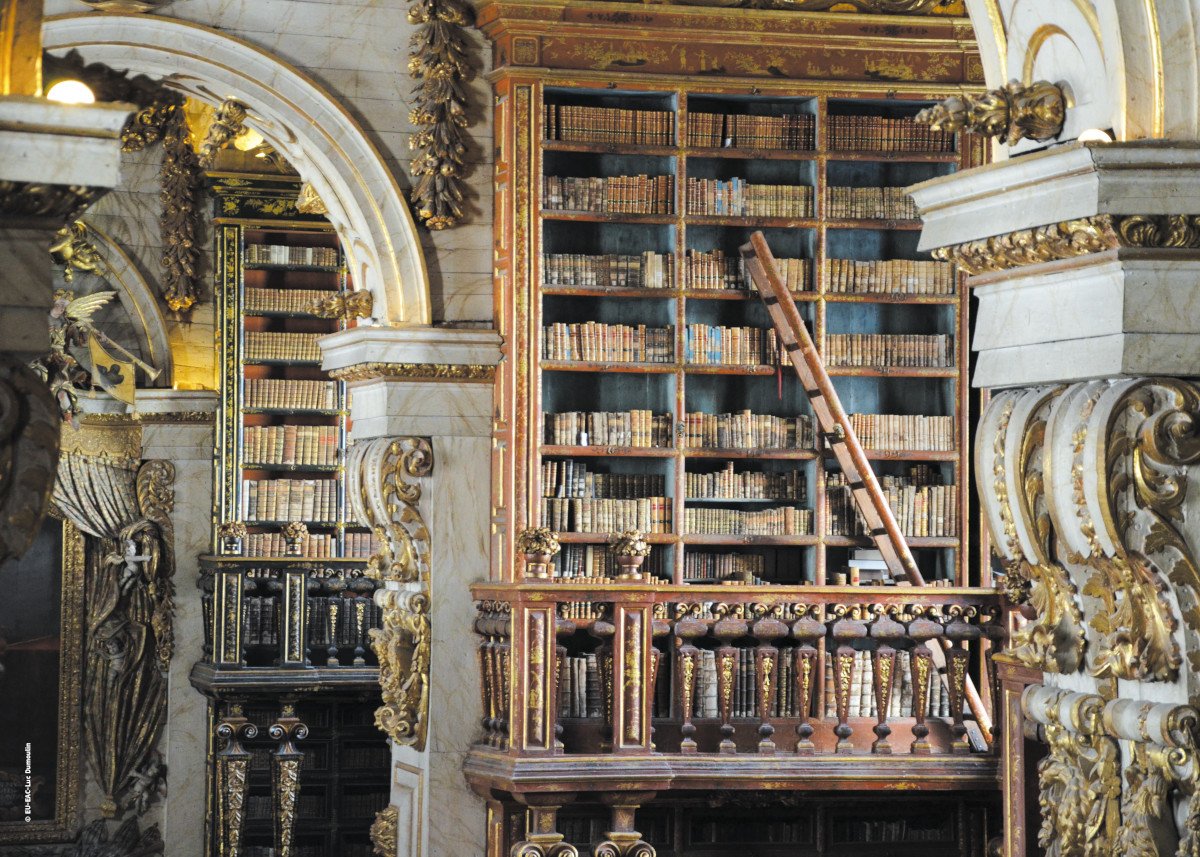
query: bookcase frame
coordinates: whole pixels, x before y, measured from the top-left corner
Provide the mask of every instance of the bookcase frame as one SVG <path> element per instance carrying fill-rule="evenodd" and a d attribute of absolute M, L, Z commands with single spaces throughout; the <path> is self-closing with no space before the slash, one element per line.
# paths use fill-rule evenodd
<path fill-rule="evenodd" d="M 909 538 L 912 548 L 951 551 L 952 585 L 987 584 L 987 568 L 975 570 L 969 523 L 970 481 L 969 296 L 957 271 L 954 296 L 832 293 L 825 287 L 830 229 L 918 231 L 920 221 L 830 219 L 825 216 L 830 162 L 948 164 L 957 169 L 984 161 L 982 141 L 961 136 L 953 153 L 882 152 L 830 150 L 827 123 L 830 101 L 859 99 L 896 104 L 939 99 L 954 90 L 916 84 L 839 83 L 755 80 L 752 85 L 723 78 L 709 80 L 663 75 L 615 74 L 507 68 L 495 74 L 497 146 L 496 225 L 497 235 L 496 310 L 514 369 L 496 375 L 500 413 L 495 434 L 493 580 L 518 580 L 519 559 L 513 555 L 512 535 L 540 521 L 542 459 L 566 457 L 598 462 L 635 458 L 673 461 L 672 533 L 647 536 L 653 546 L 673 545 L 673 581 L 683 583 L 683 547 L 804 547 L 813 550 L 813 583 L 833 583 L 828 549 L 870 546 L 867 538 L 824 534 L 829 513 L 825 487 L 827 451 L 818 435 L 816 450 L 691 449 L 682 447 L 678 430 L 688 410 L 685 400 L 688 378 L 702 375 L 771 376 L 774 367 L 695 366 L 683 363 L 689 301 L 758 301 L 756 293 L 689 289 L 684 282 L 688 227 L 705 226 L 812 230 L 811 291 L 795 294 L 810 314 L 814 338 L 824 354 L 831 304 L 881 304 L 949 307 L 954 313 L 953 334 L 954 368 L 830 368 L 834 380 L 845 377 L 942 379 L 953 387 L 955 442 L 953 451 L 902 452 L 867 450 L 874 461 L 951 463 L 957 492 L 958 537 Z M 542 419 L 545 371 L 671 374 L 675 380 L 671 415 L 676 427 L 676 444 L 669 449 L 550 445 L 544 442 Z M 685 465 L 703 459 L 744 463 L 770 461 L 816 462 L 808 505 L 815 512 L 812 536 L 684 535 Z M 540 346 L 544 296 L 672 300 L 676 361 L 664 364 L 556 362 L 543 359 Z M 674 282 L 669 289 L 542 287 L 543 223 L 624 223 L 674 226 Z M 675 158 L 674 214 L 650 215 L 541 211 L 545 154 L 558 152 Z M 804 161 L 813 164 L 813 216 L 804 218 L 705 216 L 687 214 L 685 203 L 689 158 Z M 746 97 L 811 99 L 817 118 L 814 150 L 792 151 L 696 147 L 687 144 L 689 96 Z M 652 94 L 675 103 L 675 145 L 544 141 L 545 93 L 573 90 L 593 95 Z M 562 532 L 562 544 L 603 544 L 605 535 Z"/>
<path fill-rule="evenodd" d="M 270 270 L 285 278 L 291 272 L 336 275 L 336 292 L 350 289 L 344 259 L 330 223 L 321 215 L 303 215 L 293 206 L 300 184 L 276 177 L 210 175 L 217 201 L 217 216 L 213 219 L 216 275 L 215 282 L 221 405 L 215 449 L 214 547 L 220 523 L 243 520 L 243 480 L 249 472 L 257 479 L 328 478 L 336 482 L 335 513 L 330 519 L 304 521 L 313 534 L 333 534 L 335 547 L 330 559 L 347 557 L 345 538 L 347 529 L 357 527 L 350 518 L 344 478 L 349 425 L 346 386 L 324 374 L 318 363 L 245 359 L 247 319 L 260 319 L 269 330 L 272 320 L 292 318 L 323 322 L 329 334 L 343 328 L 347 322 L 302 312 L 259 312 L 246 308 L 246 270 Z M 259 416 L 273 425 L 318 425 L 336 428 L 337 458 L 333 465 L 307 464 L 252 466 L 266 464 L 245 459 L 245 428 Z M 329 409 L 275 408 L 248 408 L 245 402 L 246 367 L 250 364 L 302 371 L 307 380 L 327 381 L 335 386 L 335 407 Z M 336 267 L 246 262 L 247 234 L 260 231 L 306 238 L 316 236 L 331 239 L 340 259 Z M 251 533 L 277 533 L 286 521 L 245 522 Z M 279 374 L 269 370 L 269 378 Z"/>

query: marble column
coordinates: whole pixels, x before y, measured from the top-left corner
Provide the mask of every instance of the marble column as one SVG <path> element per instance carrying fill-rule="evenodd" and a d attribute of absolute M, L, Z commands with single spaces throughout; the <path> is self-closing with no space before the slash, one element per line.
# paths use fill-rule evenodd
<path fill-rule="evenodd" d="M 379 438 L 426 437 L 432 446 L 433 472 L 423 480 L 420 508 L 429 532 L 429 617 L 432 641 L 428 703 L 428 730 L 424 750 L 393 743 L 392 804 L 398 815 L 397 857 L 484 853 L 486 806 L 467 786 L 460 771 L 463 759 L 478 730 L 481 694 L 471 627 L 475 612 L 468 586 L 488 577 L 492 382 L 499 357 L 499 336 L 492 330 L 398 327 L 359 327 L 322 338 L 323 367 L 349 384 L 353 445 Z"/>

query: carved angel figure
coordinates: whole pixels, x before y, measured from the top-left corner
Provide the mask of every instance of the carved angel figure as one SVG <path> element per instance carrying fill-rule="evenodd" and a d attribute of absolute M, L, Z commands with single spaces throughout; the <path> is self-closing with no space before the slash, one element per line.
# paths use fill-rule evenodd
<path fill-rule="evenodd" d="M 91 385 L 90 372 L 76 359 L 70 348 L 85 346 L 89 336 L 97 332 L 91 322 L 92 317 L 116 295 L 116 291 L 102 291 L 76 298 L 73 291 L 56 290 L 48 319 L 51 349 L 47 354 L 29 365 L 47 383 L 58 403 L 64 419 L 74 423 L 78 405 L 78 393 Z"/>

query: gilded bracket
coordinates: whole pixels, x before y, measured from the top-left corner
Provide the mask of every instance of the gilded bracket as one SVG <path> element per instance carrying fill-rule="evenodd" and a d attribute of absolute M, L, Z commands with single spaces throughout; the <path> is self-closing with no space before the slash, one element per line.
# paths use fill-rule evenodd
<path fill-rule="evenodd" d="M 377 438 L 354 443 L 349 453 L 347 492 L 356 520 L 372 529 L 380 542 L 380 552 L 369 560 L 368 574 L 381 580 L 403 582 L 429 582 L 429 533 L 419 508 L 422 491 L 420 484 L 407 481 L 407 477 L 424 478 L 432 473 L 433 455 L 429 442 L 422 438 Z"/>
<path fill-rule="evenodd" d="M 952 133 L 962 130 L 972 131 L 987 137 L 1000 137 L 1011 147 L 1023 139 L 1043 141 L 1057 137 L 1063 129 L 1069 99 L 1060 85 L 1041 80 L 1028 85 L 1014 79 L 1000 89 L 991 90 L 979 96 L 960 95 L 948 98 L 941 103 L 918 113 L 916 119 L 934 129 Z"/>
<path fill-rule="evenodd" d="M 378 812 L 370 828 L 370 837 L 374 854 L 378 857 L 395 857 L 397 850 L 399 811 L 398 806 L 390 805 Z"/>
<path fill-rule="evenodd" d="M 324 318 L 338 319 L 347 321 L 358 318 L 370 318 L 373 310 L 373 294 L 366 290 L 345 292 L 336 292 L 315 301 L 308 306 L 308 311 L 315 315 Z"/>

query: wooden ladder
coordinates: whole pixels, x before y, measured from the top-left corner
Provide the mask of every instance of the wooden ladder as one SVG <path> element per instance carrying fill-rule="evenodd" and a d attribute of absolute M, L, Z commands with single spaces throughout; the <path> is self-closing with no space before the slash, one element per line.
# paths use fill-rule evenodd
<path fill-rule="evenodd" d="M 875 544 L 893 577 L 907 579 L 913 586 L 925 586 L 925 581 L 914 560 L 906 540 L 844 409 L 805 323 L 777 271 L 774 257 L 762 233 L 757 230 L 740 250 L 748 273 L 769 313 L 782 346 L 788 353 L 791 364 L 805 391 L 820 430 L 840 466 Z M 990 742 L 991 722 L 972 680 L 968 676 L 965 696 L 981 730 Z M 941 646 L 929 645 L 940 674 L 945 672 L 945 653 Z"/>

